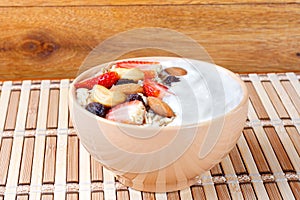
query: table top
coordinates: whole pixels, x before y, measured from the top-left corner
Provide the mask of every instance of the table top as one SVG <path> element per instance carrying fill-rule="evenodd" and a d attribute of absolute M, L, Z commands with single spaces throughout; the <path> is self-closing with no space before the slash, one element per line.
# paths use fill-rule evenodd
<path fill-rule="evenodd" d="M 92 158 L 80 143 L 69 117 L 68 102 L 68 87 L 71 80 L 13 81 L 0 82 L 0 199 L 28 199 L 32 200 L 39 199 L 121 199 L 146 200 L 155 199 L 159 200 L 170 199 L 174 200 L 203 199 L 300 199 L 300 81 L 300 74 L 290 73 L 283 74 L 249 74 L 241 75 L 250 92 L 250 104 L 247 121 L 242 135 L 237 144 L 231 152 L 224 160 L 202 176 L 199 182 L 187 189 L 168 193 L 152 193 L 136 191 L 123 185 L 116 180 L 111 172 L 102 167 L 99 163 Z"/>

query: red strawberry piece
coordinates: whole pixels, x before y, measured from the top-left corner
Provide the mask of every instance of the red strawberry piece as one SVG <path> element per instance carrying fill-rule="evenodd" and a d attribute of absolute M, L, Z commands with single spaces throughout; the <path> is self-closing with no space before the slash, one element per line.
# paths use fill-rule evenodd
<path fill-rule="evenodd" d="M 103 75 L 98 78 L 98 82 L 97 84 L 101 85 L 107 88 L 113 87 L 111 86 L 116 83 L 120 78 L 121 77 L 117 74 L 119 73 L 113 72 L 108 72 L 103 74 L 101 74 Z"/>
<path fill-rule="evenodd" d="M 157 97 L 161 99 L 166 95 L 168 94 L 172 94 L 168 91 L 168 87 L 166 87 L 166 86 L 149 79 L 147 80 L 145 80 L 144 83 L 143 87 L 144 93 L 146 96 L 150 96 Z"/>
<path fill-rule="evenodd" d="M 120 79 L 119 75 L 115 72 L 108 72 L 106 73 L 105 73 L 93 78 L 85 80 L 75 84 L 75 88 L 83 88 L 92 89 L 94 85 L 98 84 L 103 86 L 107 88 L 109 88 Z"/>
<path fill-rule="evenodd" d="M 152 69 L 156 67 L 158 67 L 156 66 L 161 64 L 159 62 L 145 61 L 124 61 L 116 63 L 116 67 L 119 68 L 138 68 L 142 70 L 147 70 Z"/>
<path fill-rule="evenodd" d="M 142 102 L 138 100 L 133 100 L 135 101 L 131 101 L 120 104 L 110 109 L 106 116 L 106 119 L 123 123 L 140 125 L 144 123 L 144 118 L 146 110 L 146 109 Z"/>

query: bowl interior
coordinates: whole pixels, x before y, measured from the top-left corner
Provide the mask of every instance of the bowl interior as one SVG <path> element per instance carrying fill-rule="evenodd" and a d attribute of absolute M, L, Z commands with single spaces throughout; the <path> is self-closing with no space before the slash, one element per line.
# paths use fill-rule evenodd
<path fill-rule="evenodd" d="M 208 121 L 214 118 L 224 115 L 238 106 L 245 95 L 241 84 L 244 84 L 233 73 L 223 68 L 213 64 L 191 59 L 171 57 L 143 57 L 141 58 L 137 58 L 125 59 L 130 60 L 157 61 L 161 63 L 164 69 L 165 68 L 176 66 L 186 69 L 188 71 L 187 75 L 180 77 L 180 83 L 173 84 L 170 91 L 176 95 L 167 96 L 163 100 L 170 105 L 170 106 L 176 114 L 176 118 L 167 126 L 182 126 L 198 124 L 205 121 Z M 74 83 L 93 76 L 97 75 L 102 67 L 109 65 L 109 63 L 105 63 L 90 69 L 79 75 L 74 81 Z M 76 99 L 75 93 L 73 90 L 73 98 Z"/>

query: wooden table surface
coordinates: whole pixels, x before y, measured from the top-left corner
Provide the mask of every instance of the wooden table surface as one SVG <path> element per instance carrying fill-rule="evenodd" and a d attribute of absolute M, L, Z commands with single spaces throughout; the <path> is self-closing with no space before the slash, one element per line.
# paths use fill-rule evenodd
<path fill-rule="evenodd" d="M 101 166 L 98 162 L 94 160 L 80 143 L 69 117 L 68 104 L 68 87 L 70 83 L 69 79 L 57 80 L 0 82 L 0 200 L 16 200 L 59 200 L 63 199 L 72 200 L 96 200 L 100 199 L 119 200 L 168 200 L 233 199 L 275 199 L 282 199 L 291 200 L 300 198 L 300 74 L 288 73 L 286 74 L 267 74 L 263 75 L 251 74 L 241 76 L 249 89 L 250 97 L 250 105 L 247 121 L 242 135 L 237 144 L 228 156 L 208 172 L 203 175 L 196 184 L 184 190 L 165 193 L 153 193 L 136 191 L 121 184 L 115 179 L 112 173 Z"/>
<path fill-rule="evenodd" d="M 136 28 L 153 27 L 167 28 L 184 34 L 190 37 L 205 48 L 215 63 L 239 73 L 283 72 L 300 71 L 300 7 L 299 0 L 274 0 L 270 1 L 258 0 L 207 0 L 203 1 L 171 0 L 160 2 L 155 2 L 147 0 L 130 1 L 120 0 L 114 1 L 80 0 L 76 1 L 58 0 L 53 1 L 37 0 L 18 0 L 14 1 L 2 0 L 0 6 L 0 80 L 12 80 L 46 78 L 75 78 L 80 65 L 91 50 L 106 39 L 116 34 Z M 139 51 L 129 52 L 120 57 L 152 56 L 156 55 L 175 55 L 171 52 L 149 49 Z M 179 48 L 179 44 L 173 48 Z"/>

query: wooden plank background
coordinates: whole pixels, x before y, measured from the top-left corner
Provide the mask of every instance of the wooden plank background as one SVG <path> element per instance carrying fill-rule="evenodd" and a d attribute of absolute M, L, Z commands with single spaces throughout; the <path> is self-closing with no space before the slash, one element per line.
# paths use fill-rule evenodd
<path fill-rule="evenodd" d="M 0 80 L 60 78 L 72 78 L 76 76 L 80 65 L 91 50 L 106 39 L 118 33 L 136 28 L 153 27 L 168 28 L 182 33 L 194 39 L 205 48 L 216 64 L 220 65 L 239 73 L 250 73 L 300 71 L 300 1 L 271 0 L 272 2 L 261 0 L 230 0 L 218 1 L 214 0 L 198 1 L 176 0 L 172 1 L 156 2 L 147 0 L 129 1 L 122 0 L 112 1 L 89 1 L 85 0 L 73 1 L 18 0 L 14 1 L 2 0 L 0 6 Z M 121 57 L 167 55 L 173 55 L 172 53 L 159 50 L 148 49 L 131 52 Z"/>

